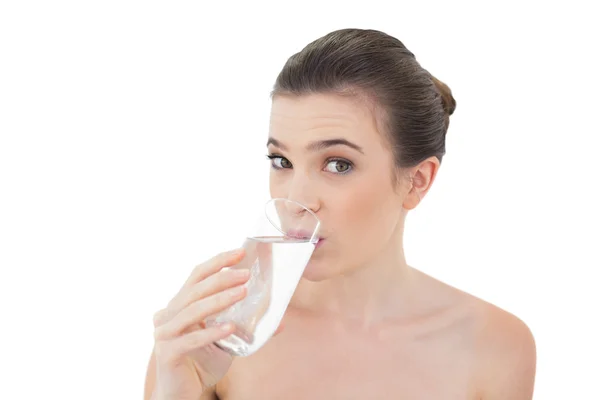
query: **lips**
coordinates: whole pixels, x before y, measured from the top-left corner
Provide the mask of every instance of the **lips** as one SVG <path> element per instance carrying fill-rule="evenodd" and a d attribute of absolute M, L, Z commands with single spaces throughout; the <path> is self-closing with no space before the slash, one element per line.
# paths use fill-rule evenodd
<path fill-rule="evenodd" d="M 291 229 L 293 230 L 288 230 L 286 234 L 288 237 L 300 239 L 310 239 L 312 236 L 312 232 L 308 231 L 309 230 L 295 229 Z M 317 241 L 316 245 L 318 246 L 324 239 L 320 237 L 317 237 Z"/>
<path fill-rule="evenodd" d="M 307 230 L 297 229 L 292 229 L 287 231 L 286 235 L 293 238 L 302 239 L 310 239 L 312 236 L 312 232 L 311 232 Z"/>

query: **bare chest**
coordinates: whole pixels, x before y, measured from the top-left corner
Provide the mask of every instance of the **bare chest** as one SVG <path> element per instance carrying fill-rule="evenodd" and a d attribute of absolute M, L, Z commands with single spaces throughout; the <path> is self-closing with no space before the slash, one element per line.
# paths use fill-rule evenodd
<path fill-rule="evenodd" d="M 456 400 L 475 399 L 475 391 L 472 345 L 468 336 L 456 329 L 446 329 L 441 332 L 380 332 L 362 336 L 320 334 L 307 330 L 279 336 L 253 356 L 236 360 L 219 392 L 219 398 L 223 400 L 316 399 L 417 399 Z"/>

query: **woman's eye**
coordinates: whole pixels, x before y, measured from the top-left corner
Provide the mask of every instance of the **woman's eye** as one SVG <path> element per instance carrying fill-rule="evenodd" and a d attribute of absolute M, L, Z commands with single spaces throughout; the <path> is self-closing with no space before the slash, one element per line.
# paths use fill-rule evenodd
<path fill-rule="evenodd" d="M 352 166 L 349 162 L 341 160 L 333 160 L 329 162 L 328 163 L 326 167 L 327 171 L 330 172 L 338 174 L 342 174 L 347 173 L 351 170 Z"/>
<path fill-rule="evenodd" d="M 291 162 L 285 158 L 284 157 L 274 156 L 270 156 L 271 161 L 274 168 L 278 169 L 291 168 L 292 166 Z"/>

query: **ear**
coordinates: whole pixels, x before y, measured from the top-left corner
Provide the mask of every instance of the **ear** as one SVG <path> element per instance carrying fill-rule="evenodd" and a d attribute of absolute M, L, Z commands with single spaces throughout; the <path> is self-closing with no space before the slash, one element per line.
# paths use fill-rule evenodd
<path fill-rule="evenodd" d="M 403 207 L 408 210 L 412 210 L 418 205 L 428 192 L 436 176 L 439 169 L 440 163 L 437 157 L 433 156 L 423 161 L 415 167 L 411 168 L 408 172 L 409 182 L 409 190 L 404 200 Z"/>

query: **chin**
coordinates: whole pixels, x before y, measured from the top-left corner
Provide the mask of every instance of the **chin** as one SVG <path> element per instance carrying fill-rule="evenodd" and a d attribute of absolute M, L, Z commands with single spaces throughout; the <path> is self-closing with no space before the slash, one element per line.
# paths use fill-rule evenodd
<path fill-rule="evenodd" d="M 327 270 L 326 265 L 319 260 L 311 259 L 307 265 L 303 273 L 302 278 L 309 281 L 313 282 L 317 282 L 321 281 L 326 280 L 332 277 L 332 272 Z"/>
<path fill-rule="evenodd" d="M 302 278 L 309 281 L 314 282 L 319 282 L 323 281 L 340 276 L 343 271 L 340 271 L 340 267 L 337 262 L 329 260 L 325 257 L 313 257 L 309 262 L 306 267 L 303 273 Z"/>

